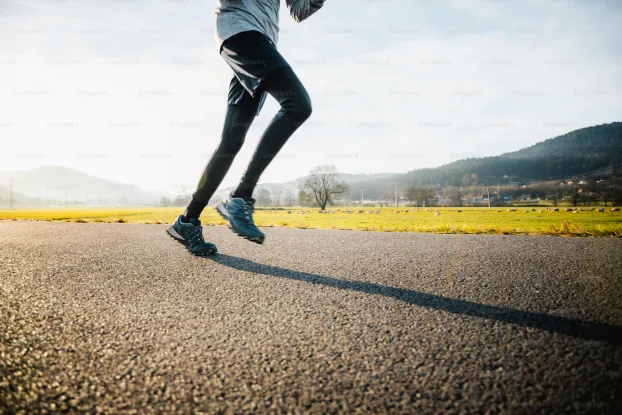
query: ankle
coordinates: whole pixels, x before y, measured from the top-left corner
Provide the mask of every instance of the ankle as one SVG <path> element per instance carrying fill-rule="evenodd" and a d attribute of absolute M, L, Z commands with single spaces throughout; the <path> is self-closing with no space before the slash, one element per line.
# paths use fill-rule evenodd
<path fill-rule="evenodd" d="M 196 219 L 198 220 L 200 216 L 206 205 L 206 203 L 197 200 L 193 198 L 190 202 L 182 216 L 182 222 L 189 223 L 191 219 Z"/>
<path fill-rule="evenodd" d="M 249 192 L 236 190 L 232 193 L 232 197 L 235 198 L 241 198 L 245 200 L 249 200 L 252 199 L 252 191 L 250 194 Z"/>

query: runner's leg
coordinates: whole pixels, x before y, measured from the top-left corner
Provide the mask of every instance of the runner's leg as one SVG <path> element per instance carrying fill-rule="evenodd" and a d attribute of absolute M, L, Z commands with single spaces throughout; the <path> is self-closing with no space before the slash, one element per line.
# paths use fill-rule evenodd
<path fill-rule="evenodd" d="M 299 79 L 290 67 L 276 69 L 262 82 L 262 88 L 277 100 L 282 107 L 268 126 L 262 136 L 251 161 L 238 187 L 234 192 L 232 197 L 251 198 L 254 189 L 261 175 L 282 147 L 291 136 L 311 115 L 312 109 L 310 97 Z"/>
<path fill-rule="evenodd" d="M 200 215 L 227 173 L 235 157 L 243 145 L 246 135 L 256 114 L 256 105 L 252 105 L 257 101 L 248 95 L 248 99 L 243 100 L 242 105 L 228 105 L 220 143 L 218 147 L 212 155 L 204 170 L 196 190 L 191 201 L 184 214 L 184 220 L 187 221 L 193 218 L 198 219 Z M 238 81 L 234 78 L 232 81 L 232 85 Z"/>

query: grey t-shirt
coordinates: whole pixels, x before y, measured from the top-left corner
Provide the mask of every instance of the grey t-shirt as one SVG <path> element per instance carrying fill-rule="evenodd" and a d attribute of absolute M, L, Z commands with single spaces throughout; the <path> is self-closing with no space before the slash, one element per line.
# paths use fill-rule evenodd
<path fill-rule="evenodd" d="M 256 30 L 264 34 L 276 45 L 278 41 L 280 0 L 217 0 L 216 16 L 216 38 L 219 48 L 225 40 L 234 35 L 245 31 Z M 297 22 L 301 22 L 313 14 L 323 6 L 325 0 L 285 0 L 290 14 Z"/>

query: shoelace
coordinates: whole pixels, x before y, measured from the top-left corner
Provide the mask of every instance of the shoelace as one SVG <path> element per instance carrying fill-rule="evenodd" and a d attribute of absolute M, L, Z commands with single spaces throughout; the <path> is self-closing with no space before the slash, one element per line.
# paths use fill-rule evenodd
<path fill-rule="evenodd" d="M 242 205 L 244 213 L 248 222 L 253 223 L 253 219 L 252 217 L 254 209 L 254 207 L 252 204 L 248 203 L 245 203 Z"/>
<path fill-rule="evenodd" d="M 204 243 L 204 239 L 202 233 L 202 227 L 200 226 L 193 226 L 193 228 L 189 229 L 187 232 L 187 239 L 191 244 L 196 245 Z"/>

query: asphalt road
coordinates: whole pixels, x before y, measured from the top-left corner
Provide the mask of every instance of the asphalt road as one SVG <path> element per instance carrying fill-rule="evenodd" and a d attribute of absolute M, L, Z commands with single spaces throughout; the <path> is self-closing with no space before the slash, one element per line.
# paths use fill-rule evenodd
<path fill-rule="evenodd" d="M 267 243 L 261 247 L 237 237 L 224 227 L 208 227 L 205 232 L 221 251 L 212 259 L 192 257 L 165 234 L 166 226 L 154 225 L 0 222 L 0 413 L 168 413 L 376 413 L 619 413 L 622 403 L 622 240 L 476 235 L 405 234 L 283 229 L 267 229 Z"/>

